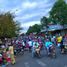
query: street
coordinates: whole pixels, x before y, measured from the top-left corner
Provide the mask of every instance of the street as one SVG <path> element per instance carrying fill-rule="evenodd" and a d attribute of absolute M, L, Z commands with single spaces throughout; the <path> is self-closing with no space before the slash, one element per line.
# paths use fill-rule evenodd
<path fill-rule="evenodd" d="M 7 67 L 67 67 L 67 55 L 63 54 L 65 55 L 60 54 L 59 50 L 60 51 L 58 48 L 56 52 L 57 56 L 56 58 L 51 58 L 47 56 L 46 57 L 46 53 L 44 49 L 43 51 L 42 49 L 41 54 L 42 55 L 41 58 L 35 58 L 37 57 L 33 58 L 32 57 L 31 53 L 30 53 L 27 51 L 24 52 L 26 53 L 22 56 L 18 56 L 16 62 L 16 64 L 14 65 L 10 65 Z"/>
<path fill-rule="evenodd" d="M 67 67 L 67 4 L 67 0 L 0 0 L 0 67 Z M 55 52 L 55 48 L 56 46 L 56 50 Z M 33 56 L 36 55 L 35 57 Z M 65 52 L 66 54 L 64 54 Z M 36 57 L 37 56 L 39 57 Z"/>

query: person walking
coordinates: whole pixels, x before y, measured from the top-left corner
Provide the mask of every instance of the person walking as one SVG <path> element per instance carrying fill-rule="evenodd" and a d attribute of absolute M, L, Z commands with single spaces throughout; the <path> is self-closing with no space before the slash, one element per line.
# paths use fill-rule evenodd
<path fill-rule="evenodd" d="M 11 64 L 15 64 L 16 63 L 14 53 L 14 49 L 13 45 L 9 45 L 10 56 L 11 60 Z"/>

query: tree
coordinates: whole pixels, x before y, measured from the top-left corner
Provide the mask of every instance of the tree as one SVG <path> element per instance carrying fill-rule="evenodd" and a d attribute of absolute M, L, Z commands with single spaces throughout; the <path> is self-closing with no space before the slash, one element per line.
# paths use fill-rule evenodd
<path fill-rule="evenodd" d="M 41 29 L 45 28 L 47 31 L 48 27 L 48 24 L 51 23 L 51 18 L 48 18 L 44 16 L 41 18 Z"/>
<path fill-rule="evenodd" d="M 27 30 L 27 34 L 34 33 L 39 33 L 41 29 L 41 26 L 37 24 L 34 25 L 29 27 L 28 32 Z"/>
<path fill-rule="evenodd" d="M 0 37 L 12 37 L 16 36 L 19 31 L 20 27 L 18 26 L 17 22 L 14 21 L 14 17 L 15 18 L 10 12 L 6 12 L 8 13 L 0 14 Z"/>
<path fill-rule="evenodd" d="M 41 23 L 42 27 L 45 26 L 47 26 L 48 22 L 47 23 L 47 18 L 45 16 L 41 18 Z"/>
<path fill-rule="evenodd" d="M 50 12 L 50 17 L 51 17 L 53 22 L 57 24 L 58 23 L 59 24 L 63 24 L 61 25 L 67 24 L 67 5 L 65 1 L 63 0 L 57 0 L 52 9 Z"/>

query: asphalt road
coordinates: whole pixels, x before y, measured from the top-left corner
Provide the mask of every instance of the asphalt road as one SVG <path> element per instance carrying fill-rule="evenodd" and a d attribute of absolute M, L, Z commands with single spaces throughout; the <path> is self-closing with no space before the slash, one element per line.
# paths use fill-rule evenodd
<path fill-rule="evenodd" d="M 40 59 L 35 57 L 36 58 L 32 58 L 31 52 L 30 54 L 28 51 L 25 51 L 24 55 L 20 56 L 18 56 L 16 60 L 16 64 L 14 65 L 10 65 L 7 67 L 67 67 L 67 55 L 64 55 L 60 54 L 59 49 L 56 50 L 57 57 L 55 58 L 51 58 L 47 56 L 46 57 L 46 53 L 44 49 L 43 51 L 42 49 L 41 54 L 42 55 Z"/>

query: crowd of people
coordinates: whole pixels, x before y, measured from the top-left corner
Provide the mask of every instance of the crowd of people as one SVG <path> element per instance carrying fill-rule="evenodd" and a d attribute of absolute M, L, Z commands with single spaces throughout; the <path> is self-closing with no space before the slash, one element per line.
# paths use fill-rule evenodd
<path fill-rule="evenodd" d="M 15 64 L 15 60 L 14 51 L 14 47 L 12 43 L 11 44 L 11 39 L 6 40 L 5 39 L 3 43 L 1 39 L 0 40 L 0 66 L 5 67 L 7 66 L 5 65 L 11 64 L 9 63 L 14 64 Z"/>
<path fill-rule="evenodd" d="M 54 52 L 57 45 L 61 50 L 60 50 L 62 54 L 66 51 L 64 49 L 66 48 L 67 40 L 67 34 L 63 35 L 59 34 L 56 35 L 56 34 L 52 36 L 50 35 L 40 36 L 42 35 L 36 35 L 30 34 L 32 35 L 25 36 L 21 36 L 14 42 L 16 43 L 18 47 L 22 47 L 24 51 L 25 48 L 29 48 L 29 51 L 33 52 L 32 53 L 32 58 L 34 56 L 37 51 L 37 55 L 38 53 L 40 56 L 40 52 L 43 47 L 45 47 L 49 56 L 50 53 L 50 48 L 55 49 L 54 50 Z M 54 48 L 52 48 L 52 47 L 53 47 Z"/>
<path fill-rule="evenodd" d="M 22 51 L 22 50 L 25 51 L 28 47 L 29 51 L 30 53 L 31 51 L 32 57 L 38 56 L 39 58 L 41 56 L 40 52 L 44 47 L 46 49 L 47 55 L 50 55 L 52 49 L 53 51 L 54 49 L 54 53 L 52 54 L 55 54 L 55 49 L 57 45 L 59 47 L 62 54 L 64 54 L 65 50 L 65 47 L 67 50 L 67 45 L 66 47 L 67 43 L 67 34 L 63 35 L 63 36 L 59 34 L 57 35 L 52 36 L 50 35 L 51 36 L 47 35 L 44 36 L 31 34 L 32 35 L 27 35 L 21 36 L 11 39 L 5 39 L 5 41 L 3 44 L 1 40 L 0 41 L 0 65 L 2 65 L 2 67 L 6 67 L 7 64 L 12 63 L 10 64 L 15 64 L 16 63 L 15 56 L 17 55 L 17 51 L 18 53 Z"/>

